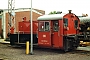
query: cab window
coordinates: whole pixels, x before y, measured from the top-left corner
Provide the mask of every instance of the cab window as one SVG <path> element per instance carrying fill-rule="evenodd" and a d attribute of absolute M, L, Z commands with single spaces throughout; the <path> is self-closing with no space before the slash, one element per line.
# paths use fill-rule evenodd
<path fill-rule="evenodd" d="M 50 30 L 50 26 L 49 22 L 45 22 L 45 31 L 49 31 Z"/>
<path fill-rule="evenodd" d="M 77 28 L 78 26 L 78 20 L 75 20 L 74 23 L 74 27 Z"/>
<path fill-rule="evenodd" d="M 58 21 L 53 21 L 53 31 L 58 31 L 59 30 L 59 26 Z"/>
<path fill-rule="evenodd" d="M 66 18 L 63 19 L 64 25 L 66 27 L 68 27 L 68 19 Z"/>
<path fill-rule="evenodd" d="M 41 22 L 39 22 L 39 31 L 50 31 L 50 23 L 45 21 L 46 22 L 43 21 Z"/>

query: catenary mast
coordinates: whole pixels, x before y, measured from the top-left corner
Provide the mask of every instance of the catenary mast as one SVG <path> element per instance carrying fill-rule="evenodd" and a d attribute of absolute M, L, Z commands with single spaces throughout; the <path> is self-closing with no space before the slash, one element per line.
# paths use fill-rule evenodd
<path fill-rule="evenodd" d="M 13 28 L 14 28 L 14 34 L 16 32 L 15 23 L 15 0 L 8 0 L 8 12 L 9 16 L 8 14 L 9 18 L 8 23 L 9 30 L 8 28 L 8 33 L 10 33 L 10 29 Z"/>

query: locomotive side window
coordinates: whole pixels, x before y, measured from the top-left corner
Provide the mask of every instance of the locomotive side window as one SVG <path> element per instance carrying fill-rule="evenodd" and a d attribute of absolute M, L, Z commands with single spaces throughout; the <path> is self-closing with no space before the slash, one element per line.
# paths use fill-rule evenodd
<path fill-rule="evenodd" d="M 45 22 L 45 31 L 49 31 L 50 30 L 50 26 L 49 22 Z"/>
<path fill-rule="evenodd" d="M 44 22 L 39 22 L 39 31 L 44 31 Z"/>
<path fill-rule="evenodd" d="M 64 26 L 67 27 L 68 25 L 68 19 L 66 18 L 63 19 L 64 23 Z"/>
<path fill-rule="evenodd" d="M 58 31 L 59 29 L 58 30 L 59 26 L 58 21 L 53 21 L 53 27 L 54 25 L 53 30 L 54 31 Z"/>
<path fill-rule="evenodd" d="M 48 22 L 39 22 L 39 31 L 49 31 L 50 29 L 50 23 Z"/>
<path fill-rule="evenodd" d="M 74 23 L 74 27 L 77 28 L 78 26 L 78 20 L 75 20 Z"/>

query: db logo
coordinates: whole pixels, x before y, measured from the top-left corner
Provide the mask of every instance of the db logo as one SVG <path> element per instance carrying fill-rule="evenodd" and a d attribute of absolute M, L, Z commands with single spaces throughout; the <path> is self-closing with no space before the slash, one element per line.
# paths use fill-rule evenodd
<path fill-rule="evenodd" d="M 43 37 L 46 37 L 46 35 L 43 35 Z"/>

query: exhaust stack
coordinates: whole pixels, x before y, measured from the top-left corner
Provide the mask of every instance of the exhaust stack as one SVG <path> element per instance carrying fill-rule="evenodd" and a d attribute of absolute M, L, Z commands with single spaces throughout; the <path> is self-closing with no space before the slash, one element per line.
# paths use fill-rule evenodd
<path fill-rule="evenodd" d="M 73 10 L 68 10 L 71 15 L 71 11 Z"/>

